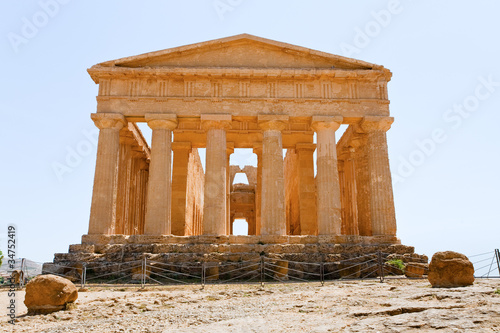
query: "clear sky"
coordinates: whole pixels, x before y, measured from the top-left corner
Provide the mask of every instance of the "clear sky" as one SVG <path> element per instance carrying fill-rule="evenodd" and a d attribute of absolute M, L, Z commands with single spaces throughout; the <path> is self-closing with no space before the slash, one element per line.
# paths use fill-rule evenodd
<path fill-rule="evenodd" d="M 68 245 L 79 243 L 88 226 L 96 150 L 93 135 L 95 128 L 89 114 L 95 112 L 97 88 L 85 70 L 99 62 L 242 33 L 246 33 L 383 65 L 394 73 L 388 88 L 391 112 L 396 119 L 388 136 L 399 236 L 404 244 L 415 246 L 417 252 L 429 255 L 441 250 L 455 250 L 469 255 L 490 251 L 499 247 L 500 197 L 499 155 L 500 93 L 499 1 L 315 1 L 213 0 L 185 1 L 5 0 L 0 2 L 0 97 L 2 157 L 0 165 L 0 247 L 5 253 L 7 225 L 17 225 L 18 256 L 42 262 L 52 260 L 55 252 L 68 252 Z M 66 173 L 55 172 L 54 166 L 66 165 Z M 252 158 L 243 154 L 240 159 Z"/>

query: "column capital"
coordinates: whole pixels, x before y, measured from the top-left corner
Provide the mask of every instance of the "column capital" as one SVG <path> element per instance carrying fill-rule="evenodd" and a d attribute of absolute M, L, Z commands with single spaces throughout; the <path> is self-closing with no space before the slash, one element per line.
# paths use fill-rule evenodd
<path fill-rule="evenodd" d="M 202 114 L 201 117 L 201 124 L 202 128 L 206 130 L 211 129 L 224 129 L 226 130 L 231 128 L 232 118 L 232 116 L 228 114 Z"/>
<path fill-rule="evenodd" d="M 297 143 L 295 148 L 297 152 L 298 151 L 314 151 L 316 148 L 316 144 L 312 143 Z"/>
<path fill-rule="evenodd" d="M 381 131 L 385 132 L 389 130 L 395 118 L 391 117 L 369 116 L 364 116 L 359 125 L 360 129 L 365 133 L 377 131 Z"/>
<path fill-rule="evenodd" d="M 330 129 L 337 130 L 341 124 L 343 120 L 343 116 L 313 116 L 311 122 L 311 126 L 315 132 L 324 129 Z"/>
<path fill-rule="evenodd" d="M 289 120 L 289 116 L 285 115 L 258 115 L 258 126 L 263 130 L 276 130 L 281 131 L 285 129 L 287 124 Z"/>
<path fill-rule="evenodd" d="M 153 129 L 153 130 L 158 129 L 165 129 L 172 130 L 176 128 L 178 123 L 176 114 L 162 114 L 148 113 L 150 114 L 145 114 L 145 119 L 149 127 Z"/>
<path fill-rule="evenodd" d="M 116 113 L 92 113 L 91 118 L 99 129 L 114 129 L 119 130 L 124 127 L 127 123 L 126 119 L 122 114 Z"/>
<path fill-rule="evenodd" d="M 347 146 L 349 147 L 344 147 L 340 152 L 339 157 L 338 155 L 340 161 L 341 158 L 342 160 L 347 159 L 353 159 L 355 154 L 356 150 L 353 146 Z"/>

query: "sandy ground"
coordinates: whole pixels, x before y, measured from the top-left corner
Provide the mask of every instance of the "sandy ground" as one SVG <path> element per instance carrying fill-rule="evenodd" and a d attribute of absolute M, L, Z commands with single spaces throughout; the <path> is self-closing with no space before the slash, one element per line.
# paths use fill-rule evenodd
<path fill-rule="evenodd" d="M 189 286 L 149 287 L 142 291 L 135 288 L 91 288 L 86 292 L 80 292 L 76 309 L 46 315 L 26 316 L 23 290 L 17 293 L 17 308 L 19 317 L 14 325 L 8 324 L 6 315 L 1 316 L 0 332 L 417 332 L 500 332 L 500 295 L 494 292 L 500 287 L 500 280 L 479 280 L 471 287 L 448 289 L 432 289 L 426 280 L 402 280 L 386 280 L 383 284 L 376 281 L 333 281 L 321 286 L 318 282 L 281 284 L 266 284 L 263 289 L 257 284 L 207 285 L 203 291 L 199 286 Z M 5 314 L 8 302 L 7 291 L 0 291 L 0 305 Z"/>

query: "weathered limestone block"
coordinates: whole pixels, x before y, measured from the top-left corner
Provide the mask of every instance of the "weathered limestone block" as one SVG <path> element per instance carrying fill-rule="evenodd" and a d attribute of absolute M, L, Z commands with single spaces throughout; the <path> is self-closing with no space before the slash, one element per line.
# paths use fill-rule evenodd
<path fill-rule="evenodd" d="M 474 281 L 474 269 L 473 265 L 465 255 L 451 251 L 446 251 L 444 252 L 436 252 L 433 256 L 429 268 L 428 279 L 432 286 L 433 287 L 442 287 L 446 288 L 453 287 L 460 287 L 472 285 Z"/>
<path fill-rule="evenodd" d="M 83 269 L 83 265 L 81 262 L 77 262 L 69 266 L 64 268 L 64 277 L 73 282 L 80 281 L 81 281 L 82 277 Z"/>
<path fill-rule="evenodd" d="M 201 235 L 195 238 L 191 238 L 192 242 L 191 244 L 203 243 L 206 244 L 224 244 L 229 242 L 229 236 L 223 236 L 225 235 L 219 236 L 205 235 Z"/>
<path fill-rule="evenodd" d="M 384 275 L 403 275 L 406 273 L 403 270 L 393 265 L 389 264 L 386 262 L 384 265 Z"/>
<path fill-rule="evenodd" d="M 288 272 L 289 262 L 287 261 L 280 261 L 282 260 L 275 262 L 271 268 L 274 272 L 274 278 L 275 278 L 279 280 L 288 280 Z"/>
<path fill-rule="evenodd" d="M 143 271 L 143 268 L 141 267 L 135 267 L 131 269 L 132 273 L 131 279 L 134 280 L 142 280 L 143 276 L 149 278 L 151 274 L 151 269 L 149 268 Z"/>
<path fill-rule="evenodd" d="M 254 252 L 255 250 L 255 246 L 250 244 L 234 244 L 230 246 L 229 249 L 231 253 L 245 253 Z"/>
<path fill-rule="evenodd" d="M 359 263 L 355 262 L 340 262 L 337 267 L 338 267 L 338 273 L 340 276 L 340 278 L 351 279 L 359 278 L 361 275 L 361 266 Z"/>
<path fill-rule="evenodd" d="M 208 262 L 206 263 L 205 264 L 205 279 L 209 281 L 219 280 L 219 263 L 217 262 Z"/>
<path fill-rule="evenodd" d="M 288 243 L 288 238 L 290 237 L 283 235 L 260 235 L 259 238 L 258 243 L 261 244 L 279 244 Z"/>
<path fill-rule="evenodd" d="M 259 241 L 260 237 L 258 236 L 249 236 L 233 235 L 229 235 L 228 240 L 229 244 L 257 244 Z"/>
<path fill-rule="evenodd" d="M 96 254 L 88 253 L 56 253 L 54 256 L 54 262 L 65 261 L 82 262 L 91 260 L 95 258 L 96 258 Z"/>
<path fill-rule="evenodd" d="M 73 244 L 69 246 L 69 253 L 94 253 L 95 249 L 95 246 L 90 244 Z"/>
<path fill-rule="evenodd" d="M 406 277 L 411 278 L 422 278 L 424 274 L 425 275 L 428 274 L 428 264 L 424 263 L 412 262 L 410 262 L 405 265 L 405 273 Z"/>
<path fill-rule="evenodd" d="M 123 248 L 123 252 L 128 253 L 153 253 L 154 245 L 152 244 L 126 244 Z"/>
<path fill-rule="evenodd" d="M 26 293 L 24 303 L 28 309 L 28 314 L 45 314 L 61 310 L 65 308 L 67 304 L 75 302 L 78 297 L 78 292 L 74 284 L 67 279 L 57 276 L 48 274 L 50 275 L 40 275 L 31 280 L 26 287 Z"/>
<path fill-rule="evenodd" d="M 95 253 L 100 254 L 120 253 L 123 252 L 123 251 L 126 246 L 122 244 L 110 244 L 108 245 L 98 245 L 94 246 L 95 250 Z"/>
<path fill-rule="evenodd" d="M 314 235 L 294 235 L 288 237 L 288 243 L 291 244 L 313 244 L 318 243 L 318 237 Z"/>
<path fill-rule="evenodd" d="M 284 253 L 301 253 L 306 250 L 306 245 L 302 244 L 285 244 L 281 246 L 281 252 Z"/>

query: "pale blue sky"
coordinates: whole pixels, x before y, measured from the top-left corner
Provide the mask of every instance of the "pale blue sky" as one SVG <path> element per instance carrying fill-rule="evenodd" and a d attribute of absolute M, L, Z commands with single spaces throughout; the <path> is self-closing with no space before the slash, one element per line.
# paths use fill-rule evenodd
<path fill-rule="evenodd" d="M 96 111 L 97 88 L 85 70 L 95 64 L 108 60 L 242 33 L 246 33 L 384 65 L 394 73 L 389 86 L 389 96 L 395 123 L 388 133 L 389 151 L 395 184 L 394 190 L 399 236 L 404 244 L 415 246 L 418 252 L 430 255 L 439 250 L 454 250 L 469 254 L 483 253 L 499 247 L 499 202 L 500 46 L 498 36 L 500 32 L 500 3 L 495 1 L 291 1 L 226 0 L 188 1 L 60 1 L 58 7 L 42 5 L 56 0 L 26 1 L 2 0 L 0 4 L 0 48 L 1 52 L 0 89 L 2 160 L 0 167 L 0 219 L 1 249 L 5 252 L 6 226 L 11 223 L 18 226 L 18 255 L 37 261 L 52 261 L 54 252 L 67 252 L 69 244 L 79 243 L 82 234 L 87 233 L 96 151 L 84 133 L 95 129 L 89 114 Z M 65 164 L 71 150 L 80 150 L 79 158 L 70 160 L 72 172 L 59 179 L 53 169 L 53 163 Z M 218 13 L 215 6 L 225 4 L 227 11 Z M 36 22 L 38 31 L 27 28 Z"/>

